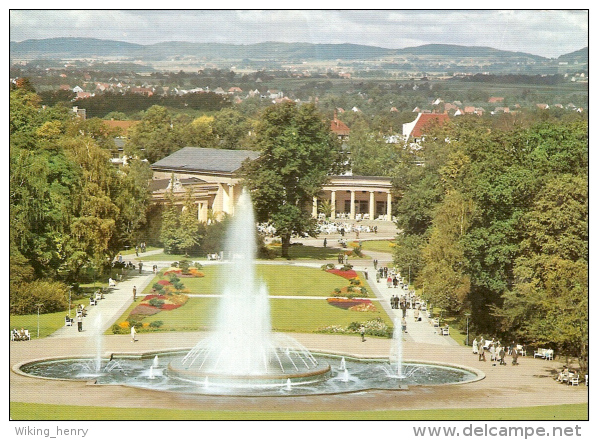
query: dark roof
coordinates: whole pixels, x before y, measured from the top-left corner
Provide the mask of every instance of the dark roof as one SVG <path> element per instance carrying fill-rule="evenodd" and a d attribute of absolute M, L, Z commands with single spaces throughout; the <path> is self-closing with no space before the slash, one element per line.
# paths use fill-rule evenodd
<path fill-rule="evenodd" d="M 232 173 L 240 168 L 243 162 L 247 159 L 253 160 L 259 157 L 259 153 L 254 151 L 246 150 L 237 150 L 215 149 L 191 147 L 186 147 L 152 164 L 152 169 L 164 169 L 182 171 L 199 171 L 225 173 Z"/>

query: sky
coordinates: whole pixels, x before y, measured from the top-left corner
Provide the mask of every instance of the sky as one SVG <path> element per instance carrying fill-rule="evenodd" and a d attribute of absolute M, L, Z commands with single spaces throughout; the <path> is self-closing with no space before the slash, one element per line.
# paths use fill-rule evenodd
<path fill-rule="evenodd" d="M 588 10 L 480 10 L 467 9 L 457 10 L 235 10 L 85 10 L 64 9 L 60 10 L 10 10 L 10 41 L 19 41 L 60 37 L 81 37 L 114 40 L 147 45 L 164 41 L 207 42 L 250 44 L 267 41 L 322 43 L 350 43 L 392 48 L 412 47 L 427 44 L 454 44 L 466 46 L 485 46 L 508 51 L 519 51 L 552 58 L 578 50 L 589 45 L 588 34 Z"/>

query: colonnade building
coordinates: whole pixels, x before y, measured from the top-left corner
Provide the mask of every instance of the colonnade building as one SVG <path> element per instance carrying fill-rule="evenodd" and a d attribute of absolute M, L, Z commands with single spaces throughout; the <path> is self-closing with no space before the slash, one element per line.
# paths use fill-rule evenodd
<path fill-rule="evenodd" d="M 154 202 L 159 203 L 166 201 L 171 188 L 176 197 L 176 203 L 183 204 L 185 199 L 184 195 L 190 190 L 194 201 L 198 206 L 198 220 L 205 222 L 212 218 L 217 219 L 223 214 L 233 214 L 236 202 L 241 192 L 240 178 L 235 174 L 246 159 L 253 160 L 260 156 L 258 152 L 247 150 L 233 150 L 185 147 L 151 165 L 153 172 L 153 179 L 150 186 Z M 344 175 L 329 177 L 329 181 L 323 186 L 319 195 L 313 199 L 311 210 L 314 217 L 338 219 L 366 219 L 386 221 L 392 220 L 391 178 L 387 177 Z M 322 213 L 324 207 L 330 210 L 329 215 Z"/>

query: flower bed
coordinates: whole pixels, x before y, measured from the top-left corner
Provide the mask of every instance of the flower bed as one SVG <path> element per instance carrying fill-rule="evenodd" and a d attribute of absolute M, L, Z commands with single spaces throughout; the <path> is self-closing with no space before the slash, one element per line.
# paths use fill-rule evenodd
<path fill-rule="evenodd" d="M 358 277 L 357 273 L 353 270 L 349 270 L 331 269 L 327 269 L 326 272 L 343 277 L 344 278 L 349 280 Z"/>
<path fill-rule="evenodd" d="M 176 294 L 169 295 L 151 294 L 145 296 L 139 305 L 138 305 L 129 313 L 129 319 L 133 318 L 135 320 L 141 320 L 148 316 L 154 315 L 165 310 L 173 310 L 183 305 L 187 302 L 188 298 L 186 295 Z"/>
<path fill-rule="evenodd" d="M 366 308 L 370 306 L 374 307 L 370 299 L 360 299 L 338 298 L 328 298 L 327 301 L 330 305 L 344 309 L 349 310 L 349 309 L 353 310 L 362 311 L 370 311 L 368 310 L 362 310 L 364 306 L 368 306 Z M 357 306 L 359 308 L 352 309 Z"/>

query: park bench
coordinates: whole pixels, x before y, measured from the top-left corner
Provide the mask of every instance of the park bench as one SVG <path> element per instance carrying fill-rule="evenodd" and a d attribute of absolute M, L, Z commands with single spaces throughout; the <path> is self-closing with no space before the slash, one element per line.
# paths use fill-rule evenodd
<path fill-rule="evenodd" d="M 72 326 L 73 324 L 73 319 L 68 316 L 66 316 L 65 319 L 65 326 Z"/>
<path fill-rule="evenodd" d="M 441 331 L 442 336 L 449 336 L 450 334 L 449 328 L 447 327 L 443 327 Z"/>
<path fill-rule="evenodd" d="M 550 349 L 542 348 L 538 348 L 534 353 L 533 358 L 538 357 L 542 358 L 546 360 L 552 360 L 554 356 L 554 350 Z"/>

